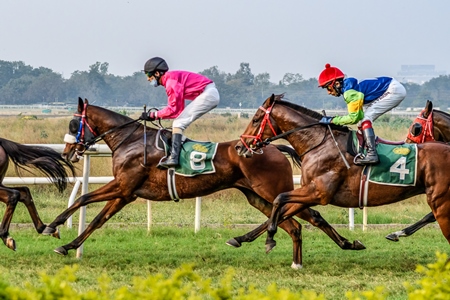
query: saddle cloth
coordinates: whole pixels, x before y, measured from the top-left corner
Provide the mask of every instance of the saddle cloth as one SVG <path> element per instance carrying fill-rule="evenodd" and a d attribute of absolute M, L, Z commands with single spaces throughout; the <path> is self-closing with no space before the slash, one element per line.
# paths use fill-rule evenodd
<path fill-rule="evenodd" d="M 184 138 L 180 153 L 179 164 L 175 169 L 175 173 L 182 176 L 191 177 L 203 174 L 208 174 L 215 173 L 215 168 L 213 160 L 216 154 L 218 143 L 196 141 Z M 166 131 L 157 135 L 157 146 L 162 150 L 164 149 L 166 156 L 170 153 L 170 133 Z"/>
<path fill-rule="evenodd" d="M 384 140 L 378 139 L 376 149 L 379 157 L 380 163 L 376 165 L 363 166 L 368 169 L 366 172 L 368 181 L 380 184 L 403 186 L 415 186 L 416 182 L 417 156 L 417 145 L 415 144 L 385 142 Z M 352 141 L 352 151 L 350 148 L 349 153 L 354 153 L 354 149 L 359 149 L 359 144 L 356 132 L 355 130 L 350 133 Z"/>

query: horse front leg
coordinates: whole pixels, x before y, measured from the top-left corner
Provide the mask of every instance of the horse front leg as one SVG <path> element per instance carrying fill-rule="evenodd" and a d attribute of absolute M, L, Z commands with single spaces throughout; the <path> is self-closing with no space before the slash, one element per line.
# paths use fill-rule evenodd
<path fill-rule="evenodd" d="M 433 213 L 431 212 L 428 214 L 420 220 L 412 225 L 404 229 L 390 234 L 385 237 L 386 239 L 397 242 L 397 240 L 398 242 L 400 237 L 406 237 L 411 235 L 428 224 L 436 221 L 436 218 L 435 218 Z"/>
<path fill-rule="evenodd" d="M 134 201 L 137 198 L 135 197 L 128 200 L 123 198 L 108 201 L 100 212 L 87 227 L 78 237 L 68 244 L 59 247 L 53 250 L 57 253 L 61 255 L 67 255 L 69 250 L 75 249 L 79 248 L 88 237 L 97 229 L 103 226 L 103 224 L 107 221 L 118 212 L 126 205 Z"/>
<path fill-rule="evenodd" d="M 13 214 L 20 198 L 20 194 L 18 191 L 1 186 L 0 189 L 0 201 L 6 204 L 6 207 L 3 218 L 0 225 L 0 237 L 6 246 L 10 249 L 16 251 L 16 244 L 13 238 L 9 236 L 9 229 Z"/>
<path fill-rule="evenodd" d="M 266 242 L 266 252 L 270 252 L 276 245 L 276 241 L 274 240 L 274 236 L 276 233 L 278 224 L 291 217 L 303 210 L 309 208 L 310 204 L 308 203 L 316 203 L 318 197 L 312 197 L 307 195 L 315 194 L 311 190 L 305 187 L 300 188 L 289 192 L 282 193 L 276 197 L 273 203 L 273 208 L 271 216 L 268 221 L 268 232 Z M 285 205 L 290 203 L 293 205 Z M 302 202 L 306 201 L 306 203 Z"/>
<path fill-rule="evenodd" d="M 102 187 L 90 193 L 85 194 L 81 196 L 68 208 L 58 216 L 57 216 L 53 222 L 46 226 L 46 227 L 42 233 L 44 235 L 51 235 L 55 237 L 60 238 L 59 231 L 57 227 L 65 223 L 69 217 L 73 215 L 80 207 L 93 203 L 112 200 L 123 197 L 121 193 L 118 185 L 115 180 L 114 180 Z"/>
<path fill-rule="evenodd" d="M 30 191 L 28 187 L 22 186 L 24 187 L 16 187 L 14 188 L 20 192 L 20 197 L 19 201 L 23 203 L 26 207 L 32 220 L 32 221 L 37 232 L 40 234 L 42 233 L 46 226 L 41 219 L 38 213 L 33 199 Z"/>
<path fill-rule="evenodd" d="M 293 244 L 293 262 L 291 268 L 298 269 L 302 268 L 302 245 L 301 224 L 294 219 L 291 218 L 280 224 L 279 226 L 288 233 L 292 240 Z M 245 189 L 240 189 L 246 196 L 249 203 L 268 217 L 270 217 L 272 210 L 272 204 L 267 201 L 254 191 L 252 191 Z M 237 248 L 241 246 L 243 242 L 252 242 L 266 231 L 268 223 L 266 222 L 250 232 L 242 236 L 236 237 L 231 239 L 226 242 L 229 245 Z M 267 198 L 271 198 L 271 196 L 266 196 Z"/>

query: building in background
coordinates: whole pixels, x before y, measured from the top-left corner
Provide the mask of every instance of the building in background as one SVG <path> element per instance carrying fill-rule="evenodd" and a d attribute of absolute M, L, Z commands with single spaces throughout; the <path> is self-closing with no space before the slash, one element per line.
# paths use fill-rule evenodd
<path fill-rule="evenodd" d="M 446 71 L 435 70 L 435 65 L 401 65 L 401 70 L 397 74 L 396 79 L 400 81 L 400 82 L 422 84 L 428 81 L 433 78 L 438 77 L 442 75 L 446 75 Z"/>

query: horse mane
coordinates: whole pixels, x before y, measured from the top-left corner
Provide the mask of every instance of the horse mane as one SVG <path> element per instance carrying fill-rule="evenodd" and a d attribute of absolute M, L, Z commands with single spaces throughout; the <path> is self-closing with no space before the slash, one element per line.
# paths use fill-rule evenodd
<path fill-rule="evenodd" d="M 278 103 L 291 108 L 293 109 L 316 119 L 319 120 L 323 117 L 323 115 L 315 111 L 309 109 L 305 107 L 283 100 L 284 98 L 284 94 L 279 94 L 281 95 L 276 95 L 274 99 Z"/>
<path fill-rule="evenodd" d="M 450 114 L 446 112 L 439 110 L 433 110 L 433 112 L 438 112 L 436 113 L 444 115 L 447 119 L 450 119 Z"/>
<path fill-rule="evenodd" d="M 99 106 L 93 105 L 89 105 L 90 107 L 98 109 L 105 112 L 105 113 L 109 113 L 113 114 L 115 119 L 120 118 L 121 120 L 122 118 L 124 122 L 130 121 L 133 119 L 127 116 L 112 110 Z"/>

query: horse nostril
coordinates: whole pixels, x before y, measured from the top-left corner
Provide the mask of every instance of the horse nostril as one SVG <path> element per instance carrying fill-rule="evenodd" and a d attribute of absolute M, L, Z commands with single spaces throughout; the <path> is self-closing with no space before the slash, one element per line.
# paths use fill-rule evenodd
<path fill-rule="evenodd" d="M 235 145 L 235 149 L 236 151 L 240 151 L 241 147 L 239 145 Z"/>

